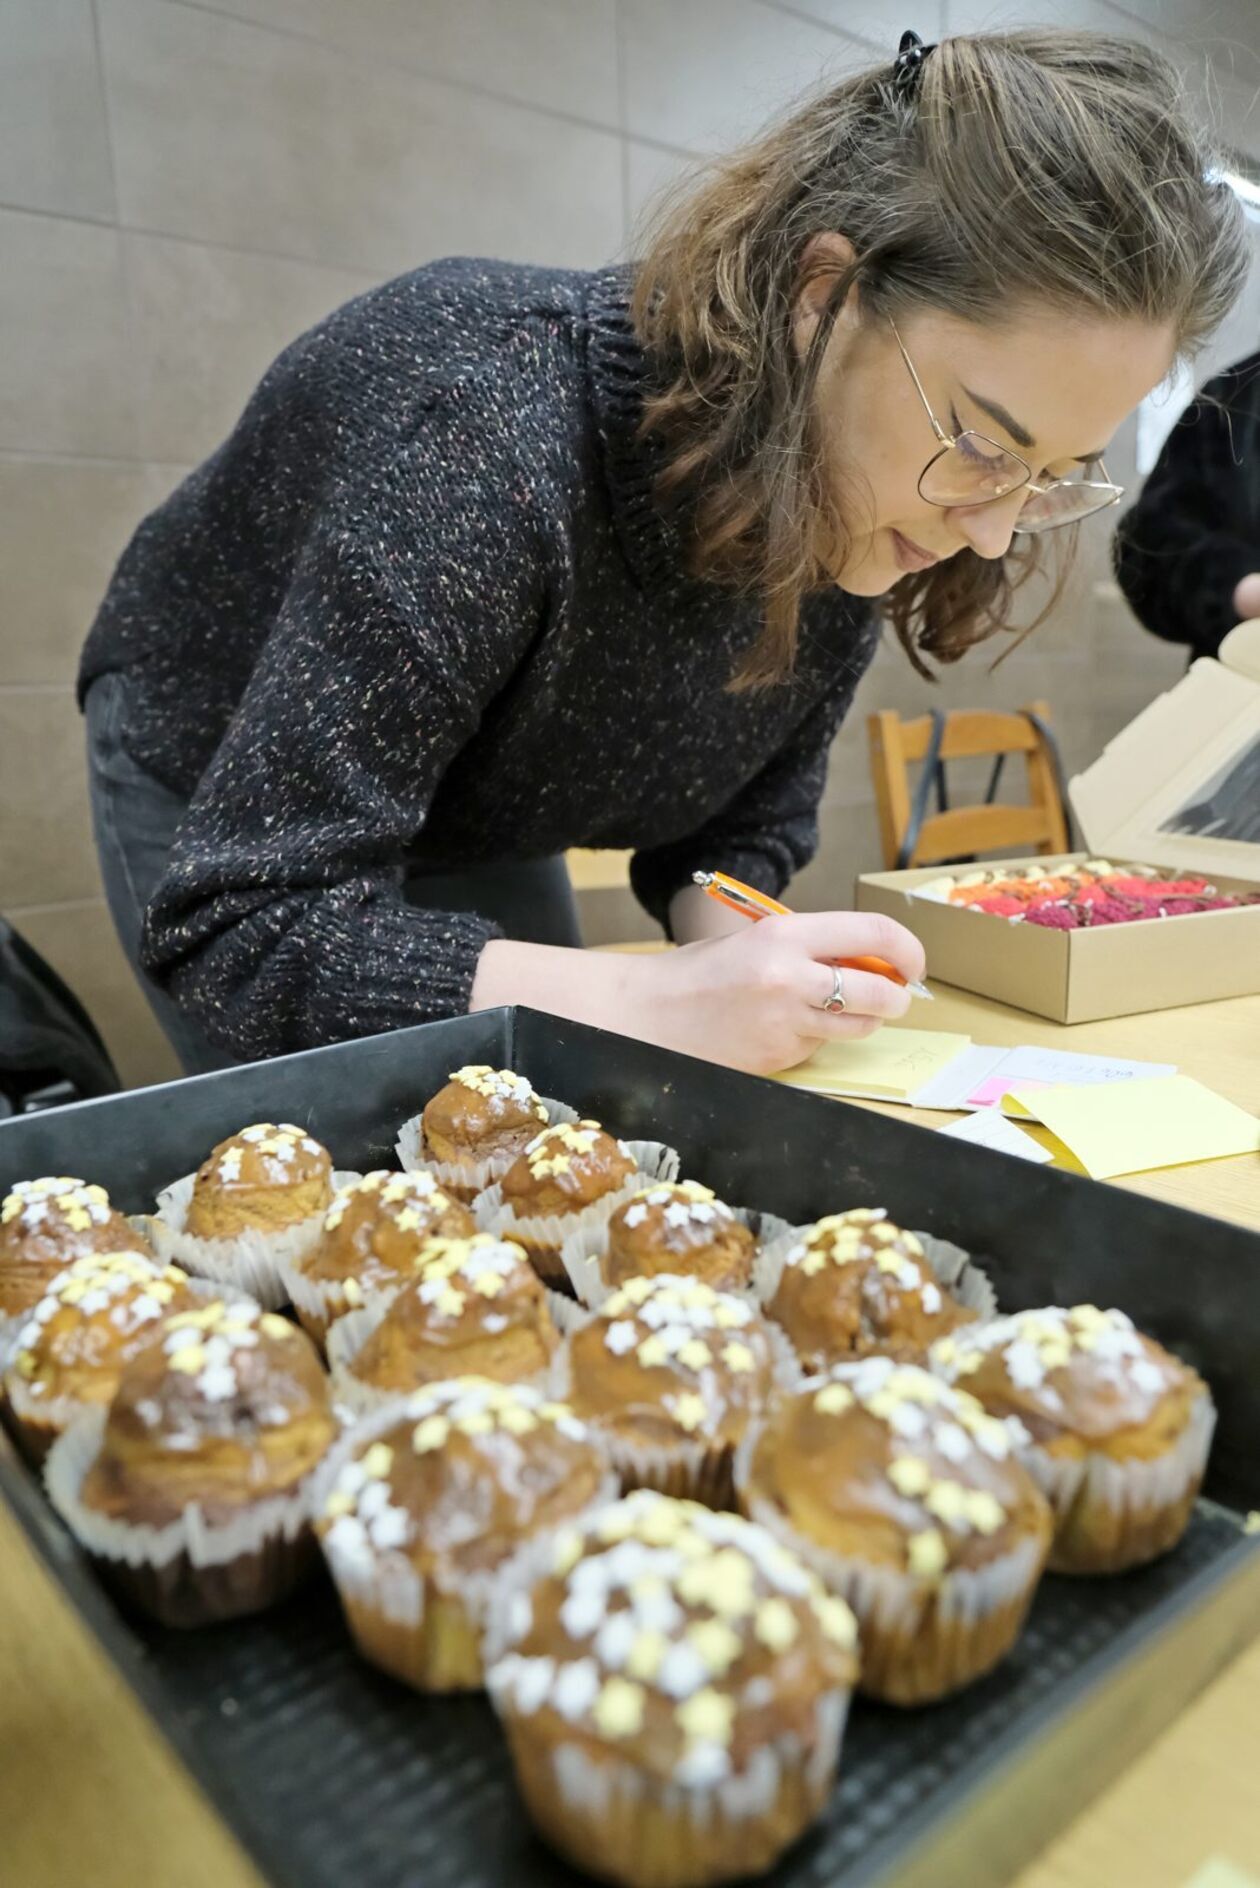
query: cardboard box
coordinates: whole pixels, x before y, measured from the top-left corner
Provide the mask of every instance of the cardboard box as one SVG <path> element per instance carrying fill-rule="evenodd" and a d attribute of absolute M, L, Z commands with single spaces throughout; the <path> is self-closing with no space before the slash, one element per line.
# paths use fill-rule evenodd
<path fill-rule="evenodd" d="M 881 910 L 909 927 L 924 943 L 930 976 L 1067 1024 L 1260 992 L 1260 906 L 1059 932 L 909 895 L 951 868 L 938 866 L 863 875 L 857 885 L 857 908 Z M 1196 661 L 1183 681 L 1154 702 L 1109 744 L 1099 761 L 1069 784 L 1070 800 L 1091 851 L 1062 857 L 999 861 L 1015 869 L 1033 863 L 1047 868 L 1101 856 L 1116 865 L 1143 864 L 1206 875 L 1221 892 L 1260 890 L 1260 682 L 1209 659 Z"/>

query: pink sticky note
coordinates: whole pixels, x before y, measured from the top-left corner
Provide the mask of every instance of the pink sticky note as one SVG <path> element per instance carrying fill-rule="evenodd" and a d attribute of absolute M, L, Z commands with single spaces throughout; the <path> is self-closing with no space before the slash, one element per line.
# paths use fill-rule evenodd
<path fill-rule="evenodd" d="M 975 1107 L 992 1107 L 998 1105 L 1006 1094 L 1016 1088 L 1023 1090 L 1043 1089 L 1052 1085 L 1046 1082 L 1013 1076 L 994 1075 L 983 1082 L 967 1099 L 968 1104 Z"/>

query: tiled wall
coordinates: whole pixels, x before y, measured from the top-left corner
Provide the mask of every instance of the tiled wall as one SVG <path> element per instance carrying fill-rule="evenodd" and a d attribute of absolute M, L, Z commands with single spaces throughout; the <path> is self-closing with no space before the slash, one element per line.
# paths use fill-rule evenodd
<path fill-rule="evenodd" d="M 103 903 L 88 827 L 80 726 L 70 688 L 78 647 L 113 561 L 136 520 L 222 438 L 269 359 L 300 329 L 365 286 L 434 255 L 458 251 L 588 266 L 626 250 L 644 202 L 697 157 L 740 138 L 780 102 L 833 66 L 891 56 L 890 14 L 877 0 L 255 0 L 0 0 L 0 906 L 67 976 L 98 1019 L 129 1081 L 161 1079 L 174 1065 L 121 959 Z M 1071 603 L 993 678 L 976 659 L 939 691 L 945 704 L 1050 697 L 1076 765 L 1178 671 L 1179 658 L 1136 631 L 1119 605 L 1095 596 L 1086 570 Z M 1147 35 L 1172 48 L 1196 76 L 1210 69 L 1224 134 L 1260 155 L 1260 114 L 1250 110 L 1260 69 L 1260 13 L 1250 0 L 1047 0 L 1034 14 Z M 873 705 L 921 708 L 925 694 L 897 653 L 880 655 L 833 759 L 822 856 L 798 890 L 801 902 L 834 902 L 875 852 L 861 714 Z M 1022 6 L 919 0 L 908 11 L 924 37 L 1033 16 Z M 594 931 L 630 934 L 634 909 L 618 898 L 590 911 Z"/>

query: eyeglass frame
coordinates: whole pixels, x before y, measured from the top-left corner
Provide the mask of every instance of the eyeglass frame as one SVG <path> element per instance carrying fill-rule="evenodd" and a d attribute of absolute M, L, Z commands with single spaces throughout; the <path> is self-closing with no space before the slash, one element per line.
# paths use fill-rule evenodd
<path fill-rule="evenodd" d="M 969 509 L 1001 502 L 1017 491 L 1026 491 L 1029 495 L 1044 496 L 1074 482 L 1071 477 L 1051 480 L 1048 484 L 1039 484 L 1033 479 L 1031 466 L 1020 454 L 976 429 L 968 426 L 952 437 L 939 423 L 893 318 L 890 314 L 887 319 L 940 447 L 922 468 L 916 488 L 924 501 L 943 509 Z M 934 465 L 968 435 L 1004 454 L 1024 468 L 1025 478 L 1005 492 L 968 502 L 959 500 L 956 506 L 932 499 L 922 492 L 922 483 Z M 1118 502 L 1125 490 L 1110 480 L 1101 454 L 1096 462 L 1103 476 L 1101 480 L 1081 479 L 1075 482 L 1082 488 L 1109 492 L 1107 498 L 1080 517 L 1022 526 L 1017 521 L 1013 529 L 1032 535 L 1080 522 Z"/>

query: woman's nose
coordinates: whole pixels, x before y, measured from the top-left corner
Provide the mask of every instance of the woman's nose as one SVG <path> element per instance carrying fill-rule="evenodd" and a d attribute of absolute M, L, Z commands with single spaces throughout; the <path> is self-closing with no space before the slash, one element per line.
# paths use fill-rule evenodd
<path fill-rule="evenodd" d="M 998 559 L 1008 551 L 1020 513 L 1027 494 L 1022 490 L 984 505 L 952 508 L 951 521 L 972 549 L 984 559 Z"/>

